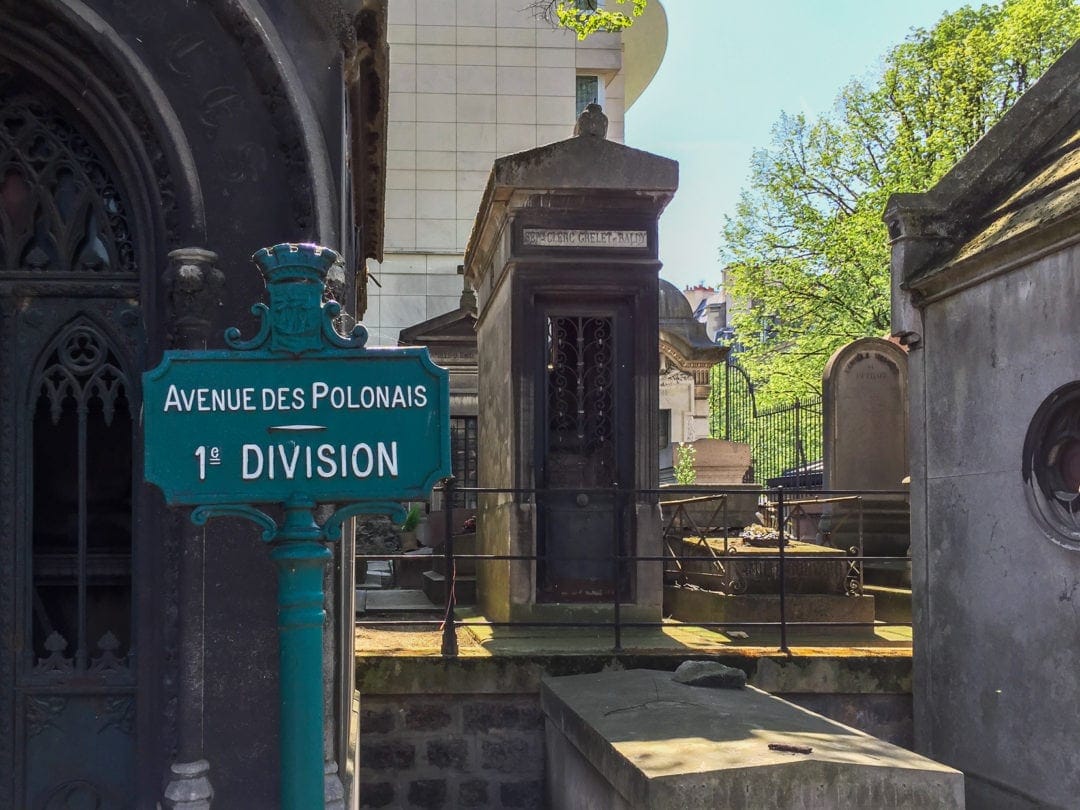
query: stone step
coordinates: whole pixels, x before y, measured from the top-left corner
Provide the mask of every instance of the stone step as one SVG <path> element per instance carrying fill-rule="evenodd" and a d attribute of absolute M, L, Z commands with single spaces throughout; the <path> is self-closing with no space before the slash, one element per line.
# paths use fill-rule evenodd
<path fill-rule="evenodd" d="M 393 586 L 394 576 L 392 567 L 390 561 L 372 561 L 368 563 L 365 579 L 357 586 L 362 589 L 375 589 L 388 588 Z"/>
<path fill-rule="evenodd" d="M 428 570 L 432 567 L 433 557 L 428 548 L 420 551 L 407 552 L 404 559 L 394 561 L 394 568 L 395 576 L 394 583 L 397 588 L 408 589 L 422 589 L 422 576 L 424 571 Z"/>
<path fill-rule="evenodd" d="M 907 588 L 892 587 L 868 584 L 864 586 L 864 594 L 873 596 L 875 600 L 875 619 L 880 622 L 912 622 L 911 589 Z"/>
<path fill-rule="evenodd" d="M 476 533 L 454 535 L 454 547 L 455 555 L 462 554 L 476 554 Z M 455 559 L 458 576 L 474 576 L 476 572 L 476 561 L 469 559 Z M 431 569 L 445 576 L 446 572 L 445 558 L 443 554 L 443 547 L 440 545 L 434 549 Z"/>
<path fill-rule="evenodd" d="M 389 588 L 393 586 L 393 575 L 389 573 L 375 572 L 377 573 L 369 573 L 365 578 L 363 582 L 358 585 L 358 588 L 364 590 L 376 590 Z"/>
<path fill-rule="evenodd" d="M 423 576 L 423 590 L 428 599 L 438 605 L 444 605 L 446 598 L 446 579 L 444 575 L 435 571 L 426 571 Z M 456 605 L 476 605 L 476 576 L 458 574 L 455 584 Z"/>
<path fill-rule="evenodd" d="M 420 589 L 393 589 L 381 591 L 372 591 L 367 594 L 366 603 L 366 609 L 368 613 L 397 613 L 401 612 L 416 613 L 441 613 L 442 607 L 432 603 Z"/>

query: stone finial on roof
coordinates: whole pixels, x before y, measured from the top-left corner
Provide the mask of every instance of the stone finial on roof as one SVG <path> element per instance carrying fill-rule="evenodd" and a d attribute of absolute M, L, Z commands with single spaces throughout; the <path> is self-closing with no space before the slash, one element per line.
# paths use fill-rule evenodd
<path fill-rule="evenodd" d="M 608 119 L 599 104 L 589 103 L 579 117 L 574 132 L 575 136 L 588 136 L 602 138 L 606 138 L 608 127 Z"/>
<path fill-rule="evenodd" d="M 459 299 L 459 308 L 465 310 L 477 313 L 477 301 L 475 292 L 466 281 Z"/>

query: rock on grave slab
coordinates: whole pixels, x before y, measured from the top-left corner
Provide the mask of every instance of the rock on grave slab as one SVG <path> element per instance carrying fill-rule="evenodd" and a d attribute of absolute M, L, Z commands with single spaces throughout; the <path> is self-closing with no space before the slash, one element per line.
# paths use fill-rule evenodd
<path fill-rule="evenodd" d="M 699 687 L 739 689 L 746 685 L 746 674 L 740 669 L 724 665 L 716 662 L 697 660 L 688 660 L 679 665 L 675 671 L 673 678 L 674 682 Z"/>

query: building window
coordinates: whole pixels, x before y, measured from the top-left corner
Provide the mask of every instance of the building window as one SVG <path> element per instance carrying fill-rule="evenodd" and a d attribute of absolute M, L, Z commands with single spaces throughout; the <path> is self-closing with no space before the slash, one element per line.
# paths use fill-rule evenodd
<path fill-rule="evenodd" d="M 33 438 L 32 638 L 36 674 L 50 677 L 129 676 L 128 652 L 132 649 L 131 617 L 132 601 L 132 409 L 129 397 L 130 383 L 118 358 L 103 335 L 88 322 L 78 321 L 64 330 L 52 346 L 45 367 L 35 383 Z"/>
<path fill-rule="evenodd" d="M 466 417 L 451 417 L 451 455 L 452 473 L 455 478 L 455 485 L 459 487 L 477 487 L 477 459 L 478 455 L 477 432 L 477 417 L 468 416 Z M 477 508 L 476 492 L 458 492 L 454 494 L 453 506 L 459 508 Z"/>
<path fill-rule="evenodd" d="M 659 411 L 658 430 L 659 440 L 658 442 L 660 451 L 664 449 L 671 443 L 671 409 L 662 409 Z"/>
<path fill-rule="evenodd" d="M 576 76 L 576 116 L 580 116 L 587 106 L 593 103 L 603 105 L 603 83 L 600 76 L 595 74 L 582 74 Z"/>

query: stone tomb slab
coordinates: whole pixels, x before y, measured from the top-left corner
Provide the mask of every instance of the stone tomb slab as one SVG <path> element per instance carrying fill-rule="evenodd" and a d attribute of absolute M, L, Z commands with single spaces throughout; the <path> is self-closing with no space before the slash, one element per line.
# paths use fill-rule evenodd
<path fill-rule="evenodd" d="M 787 594 L 785 601 L 785 616 L 789 641 L 810 633 L 816 638 L 836 638 L 854 641 L 875 639 L 875 596 L 845 596 L 825 594 Z M 731 630 L 741 629 L 756 635 L 762 632 L 780 632 L 778 627 L 765 628 L 749 626 L 757 622 L 780 622 L 779 596 L 775 594 L 744 594 L 732 595 L 708 590 L 694 589 L 675 586 L 664 589 L 664 615 L 688 624 L 717 622 L 728 624 Z M 830 622 L 845 623 L 838 626 L 814 625 L 799 626 L 803 622 Z"/>
<path fill-rule="evenodd" d="M 740 537 L 685 537 L 677 548 L 683 559 L 681 565 L 688 581 L 698 586 L 727 593 L 750 594 L 778 594 L 780 589 L 778 546 L 755 546 Z M 785 586 L 787 594 L 846 594 L 845 580 L 850 570 L 848 554 L 844 550 L 789 539 L 785 545 Z M 684 559 L 687 557 L 700 557 L 701 561 Z"/>
<path fill-rule="evenodd" d="M 543 679 L 540 698 L 546 718 L 548 795 L 551 808 L 646 808 L 650 810 L 706 808 L 813 808 L 819 810 L 858 808 L 927 810 L 964 807 L 963 775 L 958 771 L 815 714 L 755 688 L 711 689 L 674 683 L 671 673 L 644 669 Z"/>

